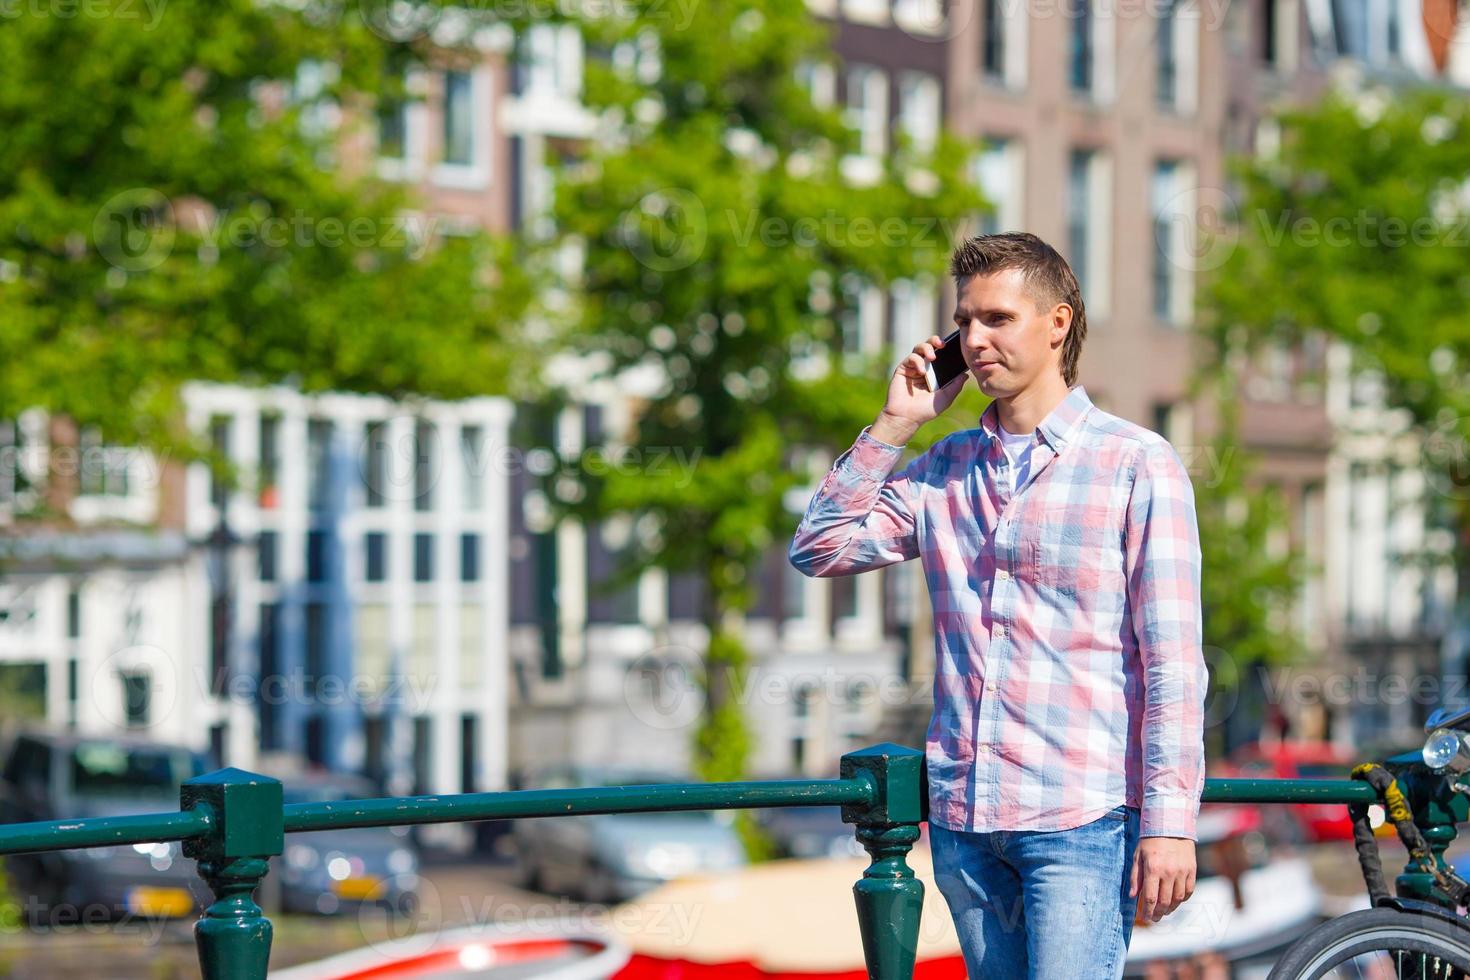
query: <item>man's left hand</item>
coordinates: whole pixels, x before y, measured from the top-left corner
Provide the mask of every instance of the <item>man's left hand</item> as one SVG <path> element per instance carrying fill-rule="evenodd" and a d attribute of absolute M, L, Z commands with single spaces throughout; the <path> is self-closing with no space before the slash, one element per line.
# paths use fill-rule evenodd
<path fill-rule="evenodd" d="M 1140 840 L 1135 853 L 1131 875 L 1130 895 L 1138 898 L 1138 911 L 1141 919 L 1156 923 L 1193 895 L 1196 879 L 1195 842 L 1191 839 L 1151 836 Z"/>

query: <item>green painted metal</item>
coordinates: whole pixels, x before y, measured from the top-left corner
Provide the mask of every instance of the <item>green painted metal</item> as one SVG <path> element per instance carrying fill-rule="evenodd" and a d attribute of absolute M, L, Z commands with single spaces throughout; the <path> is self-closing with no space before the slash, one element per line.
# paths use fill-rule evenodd
<path fill-rule="evenodd" d="M 0 825 L 0 855 L 164 841 L 181 841 L 208 833 L 212 823 L 212 814 L 205 810 Z"/>
<path fill-rule="evenodd" d="M 496 819 L 637 812 L 833 805 L 868 802 L 872 791 L 864 781 L 828 779 L 733 782 L 701 784 L 660 784 L 371 799 L 341 802 L 292 804 L 285 807 L 284 825 L 287 832 Z"/>
<path fill-rule="evenodd" d="M 195 927 L 201 972 L 205 980 L 264 980 L 273 930 L 251 895 L 267 873 L 269 857 L 281 853 L 285 833 L 377 826 L 604 813 L 838 805 L 872 860 L 853 889 L 868 972 L 876 980 L 911 980 L 915 965 L 924 887 L 906 861 L 928 811 L 925 754 L 914 748 L 886 743 L 843 755 L 838 779 L 647 785 L 394 798 L 284 806 L 278 781 L 236 769 L 223 769 L 184 783 L 179 812 L 0 826 L 0 854 L 179 840 L 216 896 Z M 1455 836 L 1455 823 L 1470 819 L 1470 802 L 1412 753 L 1388 761 L 1438 859 Z M 1376 797 L 1368 784 L 1350 780 L 1229 779 L 1207 780 L 1204 802 L 1273 804 L 1372 802 Z M 1406 869 L 1398 879 L 1399 894 L 1446 903 L 1428 875 Z"/>
<path fill-rule="evenodd" d="M 272 926 L 251 896 L 268 871 L 268 858 L 283 851 L 283 795 L 280 781 L 229 767 L 185 782 L 180 790 L 182 809 L 207 809 L 215 818 L 207 834 L 184 842 L 185 856 L 197 859 L 199 872 L 216 896 L 195 927 L 196 944 L 203 980 L 265 980 L 272 937 Z"/>
<path fill-rule="evenodd" d="M 1355 780 L 1218 778 L 1207 780 L 1201 800 L 1208 803 L 1371 803 L 1377 801 L 1376 793 L 1367 783 Z"/>
<path fill-rule="evenodd" d="M 924 889 L 905 859 L 920 835 L 919 822 L 926 816 L 927 790 L 924 752 L 887 742 L 842 756 L 839 773 L 844 780 L 859 780 L 869 783 L 874 791 L 868 801 L 842 806 L 842 820 L 857 824 L 856 835 L 872 859 L 853 889 L 868 975 L 875 980 L 911 980 L 915 966 Z"/>

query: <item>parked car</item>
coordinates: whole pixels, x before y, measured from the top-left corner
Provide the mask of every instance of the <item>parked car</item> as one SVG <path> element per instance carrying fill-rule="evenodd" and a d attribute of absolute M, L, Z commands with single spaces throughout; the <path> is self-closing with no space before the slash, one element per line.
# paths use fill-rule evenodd
<path fill-rule="evenodd" d="M 406 827 L 375 827 L 287 834 L 282 855 L 271 858 L 270 871 L 257 891 L 257 901 L 269 914 L 277 911 L 329 915 L 362 908 L 365 902 L 378 905 L 394 916 L 409 916 L 417 909 L 419 882 L 419 860 Z M 283 781 L 283 799 L 286 804 L 332 802 L 379 796 L 369 781 L 339 774 L 315 774 Z"/>
<path fill-rule="evenodd" d="M 747 864 L 744 848 L 735 830 L 732 811 L 681 811 L 673 812 L 562 816 L 517 820 L 505 840 L 518 865 L 522 885 L 530 889 L 579 896 L 590 902 L 610 902 L 631 898 L 669 880 L 693 873 L 724 871 Z M 543 789 L 689 782 L 689 776 L 640 769 L 572 766 L 544 771 L 528 779 L 525 788 Z"/>
<path fill-rule="evenodd" d="M 19 733 L 11 743 L 0 778 L 0 822 L 17 822 L 128 815 L 178 809 L 180 783 L 209 769 L 205 755 L 184 747 L 115 736 L 100 738 L 35 731 Z M 165 917 L 191 915 L 210 900 L 208 889 L 198 876 L 194 860 L 183 858 L 179 842 L 158 842 L 10 856 L 6 864 L 27 907 L 25 911 L 32 924 L 76 923 L 79 915 L 114 918 L 136 915 Z"/>
<path fill-rule="evenodd" d="M 867 856 L 867 852 L 857 840 L 855 825 L 842 822 L 840 806 L 800 806 L 767 808 L 754 811 L 757 823 L 767 832 L 776 848 L 776 856 L 783 858 L 846 858 Z"/>
<path fill-rule="evenodd" d="M 1318 741 L 1283 741 L 1278 743 L 1252 743 L 1242 746 L 1229 757 L 1232 772 L 1242 777 L 1261 778 L 1349 779 L 1353 757 L 1331 743 Z M 1342 804 L 1298 803 L 1268 808 L 1266 831 L 1273 840 L 1286 843 L 1306 843 L 1351 840 L 1353 835 L 1346 807 Z"/>

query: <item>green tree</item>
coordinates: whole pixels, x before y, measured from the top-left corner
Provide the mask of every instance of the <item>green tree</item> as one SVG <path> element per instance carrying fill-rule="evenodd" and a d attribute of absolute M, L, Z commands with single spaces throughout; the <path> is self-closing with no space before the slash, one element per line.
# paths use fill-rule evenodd
<path fill-rule="evenodd" d="M 759 563 L 775 547 L 784 547 L 797 520 L 787 507 L 788 492 L 813 480 L 799 450 L 844 448 L 876 413 L 897 353 L 871 358 L 841 347 L 846 275 L 883 286 L 901 278 L 941 275 L 961 223 L 983 205 L 965 178 L 969 149 L 943 136 L 929 153 L 905 143 L 883 158 L 868 180 L 845 177 L 843 158 L 858 146 L 838 113 L 817 107 L 799 77 L 804 65 L 831 60 L 824 30 L 801 5 L 778 0 L 704 0 L 681 21 L 666 4 L 640 4 L 632 21 L 588 23 L 595 47 L 611 54 L 587 65 L 588 100 L 621 137 L 589 150 L 561 171 L 554 215 L 563 241 L 577 241 L 586 253 L 569 346 L 601 357 L 608 376 L 641 366 L 660 379 L 660 386 L 640 407 L 629 447 L 643 460 L 670 446 L 699 452 L 693 475 L 651 470 L 597 474 L 572 462 L 580 499 L 564 503 L 587 518 L 622 512 L 650 516 L 658 532 L 626 562 L 623 582 L 649 566 L 696 573 L 703 580 L 709 644 L 704 659 L 705 711 L 694 749 L 698 771 L 706 779 L 736 779 L 744 772 L 751 739 L 734 693 L 750 665 L 741 620 L 754 601 Z"/>
<path fill-rule="evenodd" d="M 454 58 L 455 51 L 427 52 L 424 41 L 392 42 L 359 16 L 373 4 L 282 4 L 240 0 L 160 5 L 102 1 L 70 9 L 27 6 L 0 30 L 0 368 L 0 418 L 34 405 L 100 427 L 109 438 L 168 445 L 177 440 L 177 386 L 188 379 L 257 382 L 292 380 L 307 389 L 339 388 L 452 397 L 503 391 L 512 382 L 517 323 L 532 300 L 531 281 L 509 245 L 480 234 L 443 236 L 430 218 L 413 219 L 414 203 L 401 187 L 378 180 L 365 164 L 381 99 L 402 99 L 401 67 L 419 57 Z"/>
<path fill-rule="evenodd" d="M 1206 332 L 1221 358 L 1268 343 L 1294 344 L 1316 330 L 1348 344 L 1356 371 L 1371 371 L 1382 377 L 1388 406 L 1405 408 L 1422 431 L 1429 475 L 1459 530 L 1456 567 L 1463 568 L 1470 551 L 1470 477 L 1466 449 L 1470 428 L 1470 264 L 1466 261 L 1470 239 L 1470 120 L 1464 95 L 1442 90 L 1369 90 L 1331 95 L 1319 104 L 1282 114 L 1279 153 L 1239 163 L 1242 192 L 1235 227 L 1212 254 L 1226 257 L 1205 296 Z"/>

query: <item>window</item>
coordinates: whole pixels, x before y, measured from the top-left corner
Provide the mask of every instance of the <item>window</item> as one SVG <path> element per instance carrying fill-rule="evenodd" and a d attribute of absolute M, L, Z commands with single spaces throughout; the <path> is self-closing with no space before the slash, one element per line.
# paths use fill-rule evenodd
<path fill-rule="evenodd" d="M 1155 85 L 1157 105 L 1162 109 L 1180 113 L 1193 111 L 1197 98 L 1200 16 L 1197 5 L 1187 0 L 1166 0 L 1161 7 L 1156 30 L 1156 58 Z"/>
<path fill-rule="evenodd" d="M 277 532 L 270 530 L 260 532 L 257 543 L 258 557 L 258 579 L 263 582 L 273 582 L 277 581 L 278 551 L 278 537 Z"/>
<path fill-rule="evenodd" d="M 639 622 L 637 582 L 623 580 L 624 561 L 631 543 L 631 522 L 626 515 L 616 515 L 603 521 L 588 524 L 587 538 L 588 621 L 596 623 L 618 623 L 629 624 Z"/>
<path fill-rule="evenodd" d="M 368 532 L 364 538 L 364 580 L 368 582 L 384 582 L 387 577 L 386 535 L 381 532 Z"/>
<path fill-rule="evenodd" d="M 1068 200 L 1067 207 L 1069 263 L 1085 294 L 1088 285 L 1087 276 L 1089 261 L 1088 247 L 1090 238 L 1091 190 L 1090 170 L 1093 152 L 1075 149 L 1070 155 L 1068 177 Z"/>
<path fill-rule="evenodd" d="M 925 155 L 933 150 L 940 129 L 941 95 L 939 81 L 935 76 L 922 72 L 903 72 L 900 77 L 900 101 L 899 110 L 902 129 L 916 151 Z"/>
<path fill-rule="evenodd" d="M 484 432 L 479 426 L 464 426 L 461 430 L 460 446 L 463 469 L 462 508 L 468 511 L 476 511 L 481 507 L 484 495 L 484 473 L 487 461 L 483 458 L 484 446 Z"/>
<path fill-rule="evenodd" d="M 308 441 L 307 450 L 308 504 L 311 510 L 319 511 L 327 509 L 331 496 L 330 447 L 332 432 L 332 422 L 314 418 L 308 422 Z"/>
<path fill-rule="evenodd" d="M 1092 0 L 1078 0 L 1071 8 L 1072 18 L 1070 36 L 1070 84 L 1074 92 L 1091 93 L 1094 87 L 1095 55 L 1095 16 L 1092 6 Z"/>
<path fill-rule="evenodd" d="M 327 580 L 329 556 L 328 552 L 329 544 L 328 532 L 318 530 L 307 532 L 306 577 L 309 583 L 321 583 Z"/>
<path fill-rule="evenodd" d="M 421 420 L 415 424 L 414 435 L 414 490 L 415 510 L 422 512 L 432 510 L 434 503 L 434 486 L 437 474 L 436 459 L 436 431 L 430 423 Z"/>
<path fill-rule="evenodd" d="M 883 290 L 863 281 L 855 275 L 846 275 L 842 281 L 842 306 L 839 316 L 841 332 L 841 347 L 844 363 L 848 370 L 861 371 L 864 357 L 878 354 L 882 349 L 884 327 L 883 312 Z"/>
<path fill-rule="evenodd" d="M 406 78 L 402 76 L 385 78 L 385 90 L 377 108 L 378 138 L 378 156 L 403 161 L 407 157 L 408 135 L 408 101 L 402 89 L 406 87 Z"/>
<path fill-rule="evenodd" d="M 82 620 L 81 595 L 78 587 L 74 587 L 68 591 L 67 600 L 67 638 L 72 639 L 77 639 L 81 637 Z"/>
<path fill-rule="evenodd" d="M 132 450 L 105 445 L 99 430 L 89 427 L 80 432 L 80 444 L 79 493 L 88 496 L 113 496 L 126 497 L 129 493 L 129 468 Z"/>
<path fill-rule="evenodd" d="M 981 234 L 994 234 L 1024 227 L 1022 146 L 1016 138 L 988 138 L 985 148 L 975 158 L 973 169 L 975 182 L 991 207 L 979 216 L 978 226 Z"/>
<path fill-rule="evenodd" d="M 479 581 L 480 539 L 478 534 L 470 533 L 461 534 L 460 549 L 460 577 L 462 582 L 471 583 Z"/>
<path fill-rule="evenodd" d="M 866 156 L 882 156 L 887 150 L 888 106 L 888 86 L 886 74 L 878 68 L 857 64 L 849 70 L 847 78 L 847 123 L 858 135 L 859 153 Z"/>
<path fill-rule="evenodd" d="M 521 89 L 524 94 L 542 98 L 556 96 L 570 100 L 579 100 L 581 96 L 584 54 L 582 35 L 574 24 L 535 24 L 522 34 L 520 66 Z"/>
<path fill-rule="evenodd" d="M 1072 152 L 1069 161 L 1067 192 L 1067 257 L 1082 290 L 1090 319 L 1095 314 L 1100 320 L 1106 317 L 1110 303 L 1109 258 L 1112 247 L 1111 232 L 1111 169 L 1107 157 L 1099 151 L 1077 149 Z"/>
<path fill-rule="evenodd" d="M 1156 29 L 1156 92 L 1158 104 L 1163 107 L 1174 108 L 1177 102 L 1178 65 L 1175 38 L 1177 18 L 1177 0 L 1163 0 Z"/>
<path fill-rule="evenodd" d="M 432 534 L 424 533 L 416 533 L 414 537 L 414 581 L 421 583 L 433 582 L 434 578 L 434 538 Z"/>
<path fill-rule="evenodd" d="M 209 425 L 211 451 L 214 457 L 211 463 L 210 501 L 217 508 L 223 508 L 228 504 L 229 491 L 227 467 L 230 460 L 232 419 L 228 416 L 218 415 L 211 418 Z"/>
<path fill-rule="evenodd" d="M 281 682 L 280 663 L 281 608 L 278 603 L 260 605 L 259 640 L 259 679 L 261 692 L 279 690 Z M 280 710 L 278 697 L 260 697 L 257 701 L 259 714 L 260 736 L 262 749 L 275 750 L 281 748 L 277 720 Z"/>
<path fill-rule="evenodd" d="M 443 129 L 443 158 L 446 163 L 468 166 L 475 162 L 474 149 L 475 140 L 472 77 L 470 73 L 461 71 L 446 71 L 444 76 Z"/>
<path fill-rule="evenodd" d="M 258 506 L 264 509 L 275 509 L 279 504 L 278 488 L 280 453 L 280 435 L 281 421 L 279 415 L 261 415 L 259 422 L 257 485 Z"/>
<path fill-rule="evenodd" d="M 823 109 L 831 108 L 835 102 L 835 80 L 832 64 L 825 62 L 806 60 L 799 63 L 796 69 L 799 81 L 808 92 L 814 105 Z"/>
<path fill-rule="evenodd" d="M 227 689 L 229 678 L 229 647 L 232 615 L 230 599 L 228 593 L 218 593 L 212 597 L 210 612 L 211 627 L 210 638 L 211 693 L 217 697 L 223 697 Z"/>
<path fill-rule="evenodd" d="M 319 602 L 310 602 L 305 605 L 306 623 L 305 650 L 305 686 L 314 696 L 320 682 L 326 676 L 328 665 L 328 648 L 329 610 L 326 604 Z"/>
<path fill-rule="evenodd" d="M 889 347 L 891 351 L 907 351 L 915 344 L 926 339 L 941 329 L 937 324 L 937 300 L 934 283 L 930 276 L 915 280 L 898 280 L 894 282 L 891 291 L 892 327 L 892 341 Z"/>
<path fill-rule="evenodd" d="M 32 453 L 27 444 L 26 427 L 17 421 L 0 420 L 0 505 L 12 505 L 25 500 L 30 494 L 32 487 L 28 474 Z"/>
<path fill-rule="evenodd" d="M 366 506 L 370 508 L 385 507 L 389 476 L 388 433 L 386 423 L 373 422 L 365 425 L 362 470 Z"/>
<path fill-rule="evenodd" d="M 1159 321 L 1180 326 L 1189 320 L 1193 301 L 1190 226 L 1189 216 L 1193 210 L 1185 167 L 1176 161 L 1162 160 L 1155 163 L 1151 191 L 1151 204 L 1154 244 L 1152 262 L 1153 313 Z"/>
<path fill-rule="evenodd" d="M 984 75 L 999 80 L 1005 77 L 1006 39 L 1006 30 L 1004 6 L 1004 0 L 982 0 L 982 43 L 981 64 Z"/>

